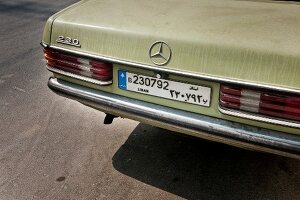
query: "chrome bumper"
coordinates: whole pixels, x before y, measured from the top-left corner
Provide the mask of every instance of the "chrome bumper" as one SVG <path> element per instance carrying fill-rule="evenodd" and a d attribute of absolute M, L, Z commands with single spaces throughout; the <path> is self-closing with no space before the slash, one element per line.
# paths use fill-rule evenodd
<path fill-rule="evenodd" d="M 89 88 L 68 82 L 54 78 L 49 78 L 48 85 L 50 89 L 59 94 L 78 101 L 108 113 L 137 120 L 142 122 L 192 135 L 203 138 L 228 144 L 241 147 L 253 149 L 286 156 L 300 159 L 300 136 L 288 134 L 281 132 L 270 130 L 228 121 L 211 117 L 162 106 L 133 99 Z"/>

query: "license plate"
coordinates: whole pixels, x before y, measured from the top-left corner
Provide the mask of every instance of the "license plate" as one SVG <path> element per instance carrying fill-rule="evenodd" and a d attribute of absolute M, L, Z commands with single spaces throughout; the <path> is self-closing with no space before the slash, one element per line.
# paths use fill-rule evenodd
<path fill-rule="evenodd" d="M 128 72 L 124 70 L 118 70 L 118 85 L 120 89 L 137 92 L 137 93 L 141 93 L 154 96 L 188 103 L 193 104 L 209 107 L 211 98 L 211 88 L 202 86 L 185 83 L 147 76 Z"/>

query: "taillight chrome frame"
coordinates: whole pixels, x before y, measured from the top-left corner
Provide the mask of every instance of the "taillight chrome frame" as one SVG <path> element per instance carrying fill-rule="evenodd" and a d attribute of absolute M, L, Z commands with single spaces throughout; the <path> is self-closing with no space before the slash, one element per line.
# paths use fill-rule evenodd
<path fill-rule="evenodd" d="M 60 74 L 62 75 L 73 78 L 88 82 L 99 85 L 103 86 L 110 85 L 112 84 L 112 80 L 106 81 L 102 81 L 79 75 L 68 72 L 58 69 L 51 67 L 47 65 L 47 70 L 52 71 L 50 72 Z"/>
<path fill-rule="evenodd" d="M 240 111 L 231 109 L 223 108 L 219 106 L 218 108 L 220 112 L 224 114 L 242 118 L 254 120 L 264 122 L 271 123 L 277 125 L 281 125 L 290 127 L 295 128 L 300 128 L 300 124 L 298 123 L 282 119 L 280 119 L 268 116 L 264 116 L 260 114 L 254 113 L 248 113 L 244 111 Z"/>
<path fill-rule="evenodd" d="M 261 114 L 261 113 L 250 112 L 241 110 L 239 110 L 232 108 L 227 108 L 220 105 L 220 100 L 221 96 L 219 96 L 219 100 L 218 109 L 222 114 L 224 114 L 236 117 L 253 120 L 263 122 L 270 123 L 272 124 L 285 126 L 293 128 L 300 128 L 300 124 L 299 122 L 287 119 L 270 116 Z M 220 85 L 220 90 L 219 95 L 221 95 L 221 89 L 222 85 Z M 253 92 L 254 91 L 256 90 L 252 88 Z"/>

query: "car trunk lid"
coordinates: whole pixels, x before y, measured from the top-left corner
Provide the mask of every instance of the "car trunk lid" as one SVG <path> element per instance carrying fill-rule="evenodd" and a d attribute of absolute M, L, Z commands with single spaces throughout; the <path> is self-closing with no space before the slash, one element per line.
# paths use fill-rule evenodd
<path fill-rule="evenodd" d="M 78 51 L 86 54 L 97 55 L 111 60 L 124 61 L 141 66 L 152 66 L 156 68 L 167 69 L 196 74 L 219 79 L 224 79 L 296 89 L 300 88 L 300 25 L 299 5 L 270 2 L 244 1 L 173 1 L 140 1 L 128 0 L 118 1 L 114 0 L 108 1 L 102 1 L 90 0 L 62 13 L 55 20 L 52 27 L 51 46 Z M 172 54 L 169 62 L 162 66 L 158 66 L 152 62 L 149 52 L 152 45 L 158 41 L 163 41 L 170 47 Z M 59 36 L 69 37 L 80 41 L 80 47 L 72 46 L 57 42 Z"/>

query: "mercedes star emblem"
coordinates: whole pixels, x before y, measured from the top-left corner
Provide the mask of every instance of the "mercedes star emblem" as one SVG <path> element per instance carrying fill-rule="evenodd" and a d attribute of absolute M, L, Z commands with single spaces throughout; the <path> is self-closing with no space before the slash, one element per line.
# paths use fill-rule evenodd
<path fill-rule="evenodd" d="M 151 45 L 149 52 L 149 56 L 152 62 L 156 65 L 164 65 L 168 63 L 170 61 L 172 52 L 170 46 L 169 48 L 168 44 L 162 41 L 158 41 Z"/>

